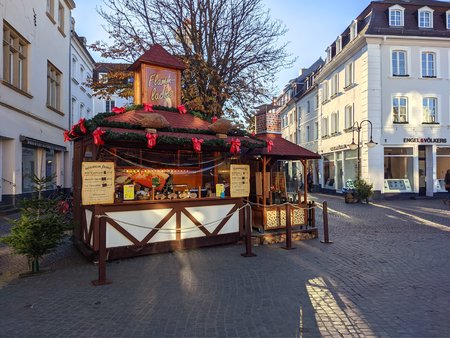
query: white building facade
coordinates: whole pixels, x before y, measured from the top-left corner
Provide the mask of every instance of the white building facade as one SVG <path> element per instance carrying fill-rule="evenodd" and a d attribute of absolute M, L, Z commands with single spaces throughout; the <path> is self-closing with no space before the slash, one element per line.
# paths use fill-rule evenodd
<path fill-rule="evenodd" d="M 319 97 L 320 103 L 320 134 L 319 151 L 323 157 L 320 167 L 322 189 L 341 191 L 348 179 L 353 180 L 359 176 L 373 184 L 375 193 L 385 195 L 396 194 L 432 196 L 445 191 L 443 180 L 446 172 L 450 167 L 450 3 L 433 1 L 376 1 L 371 3 L 327 50 L 327 61 L 316 80 L 320 83 Z M 351 150 L 350 143 L 358 143 L 358 134 L 361 142 L 356 150 Z M 368 148 L 371 139 L 378 144 Z"/>
<path fill-rule="evenodd" d="M 0 55 L 0 115 L 2 122 L 0 126 L 0 187 L 0 197 L 3 202 L 14 202 L 16 197 L 33 191 L 32 174 L 39 177 L 55 175 L 54 186 L 59 185 L 67 188 L 71 186 L 71 157 L 64 142 L 63 133 L 69 126 L 69 99 L 70 63 L 69 58 L 71 10 L 76 6 L 72 0 L 42 0 L 30 2 L 23 0 L 16 1 L 0 1 L 0 31 L 2 35 L 3 49 Z"/>
<path fill-rule="evenodd" d="M 92 78 L 95 65 L 95 62 L 86 47 L 86 38 L 78 36 L 75 30 L 75 22 L 72 18 L 71 46 L 70 50 L 71 58 L 71 62 L 70 75 L 71 79 L 70 86 L 70 95 L 71 99 L 70 104 L 71 124 L 75 124 L 82 118 L 89 119 L 93 117 L 93 100 L 92 89 L 87 84 L 88 80 Z"/>

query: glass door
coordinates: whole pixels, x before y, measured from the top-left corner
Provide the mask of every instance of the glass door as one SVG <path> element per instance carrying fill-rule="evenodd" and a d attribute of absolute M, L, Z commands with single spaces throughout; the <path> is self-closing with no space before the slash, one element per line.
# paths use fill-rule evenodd
<path fill-rule="evenodd" d="M 426 167 L 426 149 L 424 145 L 419 145 L 419 154 L 418 158 L 419 172 L 419 196 L 426 196 L 426 174 L 427 176 Z"/>

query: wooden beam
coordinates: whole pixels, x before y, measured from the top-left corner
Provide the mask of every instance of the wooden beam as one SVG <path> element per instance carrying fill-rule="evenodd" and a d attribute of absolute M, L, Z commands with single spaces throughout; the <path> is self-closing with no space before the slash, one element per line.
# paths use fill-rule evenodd
<path fill-rule="evenodd" d="M 307 161 L 305 160 L 301 160 L 302 166 L 303 164 L 303 168 L 304 176 L 303 174 L 304 184 L 304 203 L 307 204 L 307 194 L 308 190 L 307 175 Z"/>

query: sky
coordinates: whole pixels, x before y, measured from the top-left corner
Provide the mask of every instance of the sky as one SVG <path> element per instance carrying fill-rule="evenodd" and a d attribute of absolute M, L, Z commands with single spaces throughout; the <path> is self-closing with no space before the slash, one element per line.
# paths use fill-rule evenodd
<path fill-rule="evenodd" d="M 288 31 L 280 43 L 289 42 L 287 47 L 288 53 L 297 60 L 289 69 L 285 69 L 276 74 L 277 79 L 275 85 L 277 91 L 273 94 L 278 94 L 289 81 L 297 76 L 301 68 L 307 68 L 311 65 L 320 57 L 324 58 L 326 49 L 347 27 L 367 6 L 371 2 L 368 0 L 262 0 L 272 18 L 282 21 Z M 86 36 L 88 44 L 100 40 L 104 40 L 108 37 L 102 27 L 102 19 L 95 10 L 103 5 L 103 0 L 75 0 L 76 6 L 72 14 L 76 21 L 75 29 L 79 36 Z M 95 61 L 102 61 L 99 56 L 93 53 Z"/>

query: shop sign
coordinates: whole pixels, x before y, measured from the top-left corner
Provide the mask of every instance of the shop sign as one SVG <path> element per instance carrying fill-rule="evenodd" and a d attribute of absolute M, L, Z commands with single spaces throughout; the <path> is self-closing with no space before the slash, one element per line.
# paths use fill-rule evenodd
<path fill-rule="evenodd" d="M 344 145 L 346 144 L 343 145 L 339 145 L 331 147 L 330 146 L 330 151 L 334 151 L 346 149 L 348 148 L 348 145 Z"/>
<path fill-rule="evenodd" d="M 445 138 L 433 138 L 427 137 L 429 138 L 404 138 L 403 141 L 405 143 L 447 143 L 447 139 Z"/>
<path fill-rule="evenodd" d="M 114 182 L 115 175 L 114 166 L 114 162 L 82 162 L 82 205 L 90 205 L 97 204 L 114 203 L 114 193 L 115 189 Z"/>
<path fill-rule="evenodd" d="M 176 107 L 178 103 L 177 104 L 178 91 L 179 91 L 177 78 L 178 74 L 176 70 L 164 69 L 157 67 L 146 65 L 145 64 L 143 73 L 144 89 L 144 95 L 143 102 L 148 104 L 172 107 Z"/>
<path fill-rule="evenodd" d="M 230 165 L 230 197 L 248 197 L 250 193 L 250 165 L 236 165 L 232 164 L 234 165 Z"/>

